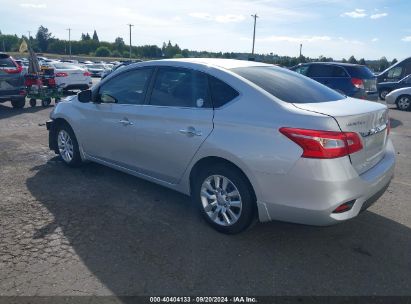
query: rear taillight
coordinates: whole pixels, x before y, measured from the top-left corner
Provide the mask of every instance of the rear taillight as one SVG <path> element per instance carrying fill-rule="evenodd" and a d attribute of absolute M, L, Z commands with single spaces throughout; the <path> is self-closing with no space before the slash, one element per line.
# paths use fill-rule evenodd
<path fill-rule="evenodd" d="M 22 72 L 23 68 L 22 66 L 21 66 L 11 58 L 10 58 L 14 64 L 15 66 L 15 68 L 7 68 L 3 69 L 3 71 L 9 74 L 18 74 Z"/>
<path fill-rule="evenodd" d="M 67 73 L 63 72 L 57 72 L 55 75 L 55 77 L 66 77 L 69 75 Z"/>
<path fill-rule="evenodd" d="M 91 73 L 87 71 L 86 72 L 85 71 L 83 75 L 87 77 L 91 76 Z"/>
<path fill-rule="evenodd" d="M 364 89 L 364 81 L 362 79 L 356 78 L 352 78 L 351 81 L 354 86 L 359 89 Z"/>
<path fill-rule="evenodd" d="M 343 132 L 325 131 L 289 128 L 284 127 L 280 128 L 280 132 L 299 145 L 303 150 L 302 157 L 309 158 L 313 158 L 326 159 L 342 157 L 360 150 L 363 148 L 361 140 L 356 132 Z"/>

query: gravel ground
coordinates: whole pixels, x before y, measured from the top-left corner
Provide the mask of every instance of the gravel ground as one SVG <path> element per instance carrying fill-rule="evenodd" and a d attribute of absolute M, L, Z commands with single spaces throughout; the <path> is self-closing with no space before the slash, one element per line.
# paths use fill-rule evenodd
<path fill-rule="evenodd" d="M 392 125 L 392 136 L 398 155 L 395 177 L 388 190 L 375 205 L 355 219 L 336 226 L 321 228 L 275 222 L 255 225 L 252 229 L 240 235 L 228 236 L 215 232 L 203 221 L 185 196 L 139 179 L 96 164 L 89 164 L 77 169 L 69 169 L 48 149 L 45 123 L 52 108 L 37 107 L 14 110 L 6 103 L 0 105 L 0 296 L 27 295 L 224 295 L 411 295 L 411 113 L 391 109 Z"/>

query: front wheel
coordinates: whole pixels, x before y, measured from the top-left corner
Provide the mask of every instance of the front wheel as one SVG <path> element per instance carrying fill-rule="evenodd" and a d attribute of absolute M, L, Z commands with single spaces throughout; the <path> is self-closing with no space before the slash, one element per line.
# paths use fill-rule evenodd
<path fill-rule="evenodd" d="M 80 154 L 79 149 L 78 143 L 73 131 L 72 131 L 71 127 L 66 124 L 61 124 L 57 129 L 55 133 L 57 137 L 56 140 L 57 141 L 58 153 L 65 164 L 71 167 L 76 167 L 80 166 L 82 162 Z"/>
<path fill-rule="evenodd" d="M 411 96 L 407 95 L 399 96 L 396 102 L 397 108 L 400 110 L 407 111 L 411 110 Z"/>
<path fill-rule="evenodd" d="M 195 202 L 199 207 L 202 214 L 208 223 L 215 229 L 220 232 L 230 234 L 238 233 L 248 228 L 254 219 L 255 209 L 255 200 L 250 183 L 240 170 L 234 167 L 224 164 L 220 164 L 203 169 L 194 179 L 192 195 Z"/>

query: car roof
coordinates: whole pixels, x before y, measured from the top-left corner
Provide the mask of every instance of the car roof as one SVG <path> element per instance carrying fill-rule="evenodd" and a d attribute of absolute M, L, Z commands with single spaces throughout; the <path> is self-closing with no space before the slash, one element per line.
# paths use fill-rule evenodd
<path fill-rule="evenodd" d="M 340 66 L 345 66 L 358 67 L 362 67 L 363 65 L 349 63 L 335 62 L 310 62 L 308 63 L 304 63 L 300 65 L 318 64 L 337 65 Z"/>
<path fill-rule="evenodd" d="M 226 69 L 231 69 L 243 67 L 264 66 L 268 66 L 272 67 L 273 65 L 263 63 L 259 62 L 242 60 L 229 59 L 211 58 L 186 58 L 182 59 L 168 59 L 149 61 L 155 63 L 159 63 L 163 64 L 168 63 L 184 63 L 188 65 L 193 64 L 195 65 L 210 66 Z M 144 62 L 147 63 L 149 62 Z"/>

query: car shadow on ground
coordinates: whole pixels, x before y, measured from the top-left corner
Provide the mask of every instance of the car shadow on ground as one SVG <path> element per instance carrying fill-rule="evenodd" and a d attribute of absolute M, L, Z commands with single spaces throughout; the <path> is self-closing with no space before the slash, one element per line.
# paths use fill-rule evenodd
<path fill-rule="evenodd" d="M 35 113 L 39 111 L 44 110 L 44 107 L 40 106 L 32 107 L 27 106 L 28 104 L 28 100 L 26 103 L 26 107 L 25 107 L 21 109 L 13 109 L 11 105 L 9 106 L 1 104 L 0 105 L 0 119 L 10 118 L 11 117 L 23 114 L 24 113 Z M 40 104 L 39 100 L 37 104 Z M 52 106 L 54 105 L 49 105 Z"/>
<path fill-rule="evenodd" d="M 230 236 L 215 232 L 204 221 L 186 196 L 142 180 L 96 164 L 89 164 L 77 169 L 68 168 L 54 157 L 47 164 L 32 168 L 34 175 L 26 181 L 29 192 L 53 214 L 55 220 L 37 231 L 32 238 L 42 238 L 59 227 L 85 265 L 115 295 L 280 295 L 409 295 L 411 268 L 411 230 L 407 227 L 370 211 L 365 212 L 352 221 L 329 227 L 313 227 L 276 222 L 256 225 L 242 234 Z"/>
<path fill-rule="evenodd" d="M 393 128 L 398 128 L 396 127 L 400 126 L 404 124 L 399 120 L 391 118 L 390 119 L 390 127 Z"/>

